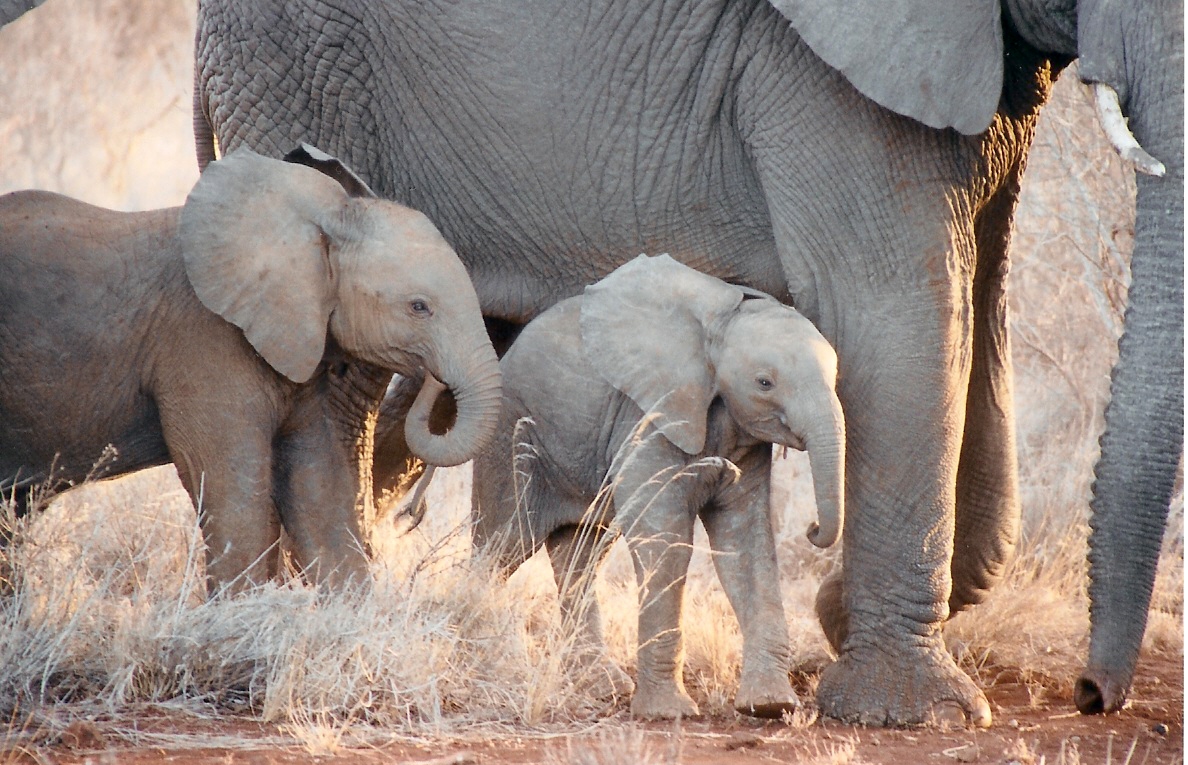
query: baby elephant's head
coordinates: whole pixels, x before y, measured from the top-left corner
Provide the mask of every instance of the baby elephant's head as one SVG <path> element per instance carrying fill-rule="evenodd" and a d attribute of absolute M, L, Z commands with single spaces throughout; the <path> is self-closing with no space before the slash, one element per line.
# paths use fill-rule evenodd
<path fill-rule="evenodd" d="M 820 520 L 809 529 L 809 540 L 821 547 L 830 546 L 840 538 L 844 522 L 845 425 L 841 406 L 835 391 L 837 360 L 833 349 L 808 319 L 773 298 L 708 276 L 664 256 L 640 256 L 585 291 L 581 312 L 582 344 L 595 367 L 606 380 L 653 416 L 656 429 L 687 454 L 696 455 L 705 450 L 708 410 L 714 398 L 720 397 L 738 428 L 757 440 L 808 450 Z"/>
<path fill-rule="evenodd" d="M 325 356 L 328 336 L 349 356 L 404 375 L 425 374 L 425 384 L 405 427 L 409 447 L 429 464 L 456 465 L 472 457 L 494 430 L 500 403 L 500 377 L 497 360 L 485 330 L 478 299 L 465 267 L 434 225 L 420 212 L 375 197 L 362 181 L 336 159 L 306 146 L 279 162 L 240 148 L 207 167 L 181 211 L 179 234 L 188 277 L 202 304 L 238 327 L 258 354 L 279 373 L 300 384 L 312 377 Z M 452 390 L 459 411 L 453 428 L 443 436 L 428 431 L 428 411 L 444 388 Z"/>
<path fill-rule="evenodd" d="M 821 521 L 809 530 L 809 539 L 821 548 L 834 544 L 840 535 L 843 520 L 845 429 L 841 405 L 835 391 L 837 360 L 834 350 L 811 322 L 794 310 L 769 297 L 745 299 L 725 325 L 711 349 L 718 391 L 733 419 L 753 438 L 808 451 Z"/>

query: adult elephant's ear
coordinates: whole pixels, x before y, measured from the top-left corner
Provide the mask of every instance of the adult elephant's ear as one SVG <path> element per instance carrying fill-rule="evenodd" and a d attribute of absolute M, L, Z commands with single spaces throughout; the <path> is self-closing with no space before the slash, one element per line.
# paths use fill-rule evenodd
<path fill-rule="evenodd" d="M 311 167 L 336 180 L 351 197 L 376 198 L 378 197 L 365 182 L 341 160 L 305 142 L 285 155 L 284 161 Z"/>
<path fill-rule="evenodd" d="M 679 263 L 665 255 L 649 257 L 643 254 L 585 290 L 580 316 L 581 334 L 585 352 L 594 367 L 607 382 L 628 396 L 646 413 L 655 417 L 654 426 L 669 440 L 687 454 L 694 455 L 704 450 L 709 406 L 716 392 L 707 349 L 710 327 L 725 319 L 742 303 L 742 291 Z"/>
<path fill-rule="evenodd" d="M 768 0 L 790 22 L 810 48 L 828 64 L 842 73 L 862 94 L 893 111 L 935 128 L 952 127 L 970 136 L 988 128 L 999 104 L 1003 81 L 1003 43 L 1000 3 L 992 0 Z"/>
<path fill-rule="evenodd" d="M 243 330 L 246 339 L 273 368 L 295 382 L 304 382 L 312 376 L 324 353 L 329 316 L 336 305 L 333 256 L 329 249 L 341 224 L 343 208 L 350 200 L 338 183 L 312 168 L 262 157 L 242 148 L 207 166 L 181 211 L 179 233 L 187 275 L 202 304 Z"/>

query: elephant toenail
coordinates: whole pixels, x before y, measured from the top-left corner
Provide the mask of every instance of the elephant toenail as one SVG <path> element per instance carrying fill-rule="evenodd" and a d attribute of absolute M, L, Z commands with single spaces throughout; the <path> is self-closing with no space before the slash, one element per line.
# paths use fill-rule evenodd
<path fill-rule="evenodd" d="M 932 723 L 942 728 L 961 727 L 969 726 L 983 728 L 989 727 L 991 723 L 991 713 L 986 700 L 978 699 L 969 713 L 958 703 L 954 701 L 943 702 L 934 706 L 932 716 Z"/>

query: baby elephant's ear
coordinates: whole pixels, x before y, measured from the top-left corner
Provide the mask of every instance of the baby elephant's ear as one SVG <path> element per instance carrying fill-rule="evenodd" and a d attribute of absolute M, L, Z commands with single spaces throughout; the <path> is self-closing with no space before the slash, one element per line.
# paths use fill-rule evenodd
<path fill-rule="evenodd" d="M 708 331 L 735 311 L 743 298 L 741 290 L 678 263 L 667 255 L 652 257 L 640 256 L 585 290 L 580 317 L 582 340 L 588 359 L 606 381 L 632 399 L 645 413 L 655 416 L 654 425 L 668 440 L 689 455 L 699 454 L 705 447 L 708 408 L 717 391 L 707 351 Z"/>
<path fill-rule="evenodd" d="M 307 143 L 302 144 L 285 155 L 284 161 L 307 166 L 317 170 L 337 181 L 350 197 L 377 198 L 377 196 L 365 182 L 339 159 Z"/>
<path fill-rule="evenodd" d="M 328 321 L 336 304 L 333 256 L 329 248 L 333 232 L 340 228 L 343 208 L 350 201 L 339 184 L 313 169 L 262 157 L 242 148 L 207 166 L 184 206 L 180 215 L 179 234 L 187 275 L 202 304 L 243 330 L 246 339 L 273 368 L 295 382 L 304 382 L 312 376 L 324 354 Z"/>

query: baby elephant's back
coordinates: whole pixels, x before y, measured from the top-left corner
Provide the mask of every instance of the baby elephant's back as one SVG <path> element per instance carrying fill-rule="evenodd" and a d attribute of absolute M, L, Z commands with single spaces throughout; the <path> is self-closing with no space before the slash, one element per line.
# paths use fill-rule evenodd
<path fill-rule="evenodd" d="M 556 463 L 551 467 L 566 473 L 566 481 L 596 491 L 609 465 L 607 454 L 612 452 L 616 426 L 624 398 L 598 374 L 583 350 L 579 320 L 582 298 L 578 296 L 562 301 L 538 317 L 525 328 L 501 362 L 507 410 L 504 417 L 514 420 L 526 416 L 533 418 L 531 429 L 533 442 L 543 453 L 543 459 Z"/>
<path fill-rule="evenodd" d="M 155 312 L 168 298 L 162 285 L 185 275 L 173 237 L 176 227 L 177 209 L 137 213 L 112 212 L 48 192 L 26 191 L 0 196 L 0 472 L 46 460 L 92 460 L 110 439 L 110 434 L 135 430 L 148 405 L 124 399 L 141 396 L 138 368 L 152 321 L 145 321 L 145 312 Z M 94 432 L 95 439 L 79 438 L 81 429 Z"/>
<path fill-rule="evenodd" d="M 109 318 L 122 312 L 129 302 L 143 303 L 146 298 L 155 294 L 167 271 L 182 268 L 175 240 L 178 208 L 126 214 L 100 208 L 55 193 L 40 191 L 19 191 L 0 197 L 0 291 L 6 311 L 0 315 L 0 322 L 20 321 L 34 314 L 45 321 L 83 320 L 79 309 L 89 308 L 96 312 L 88 318 Z M 93 322 L 78 325 L 90 332 L 96 332 Z"/>

